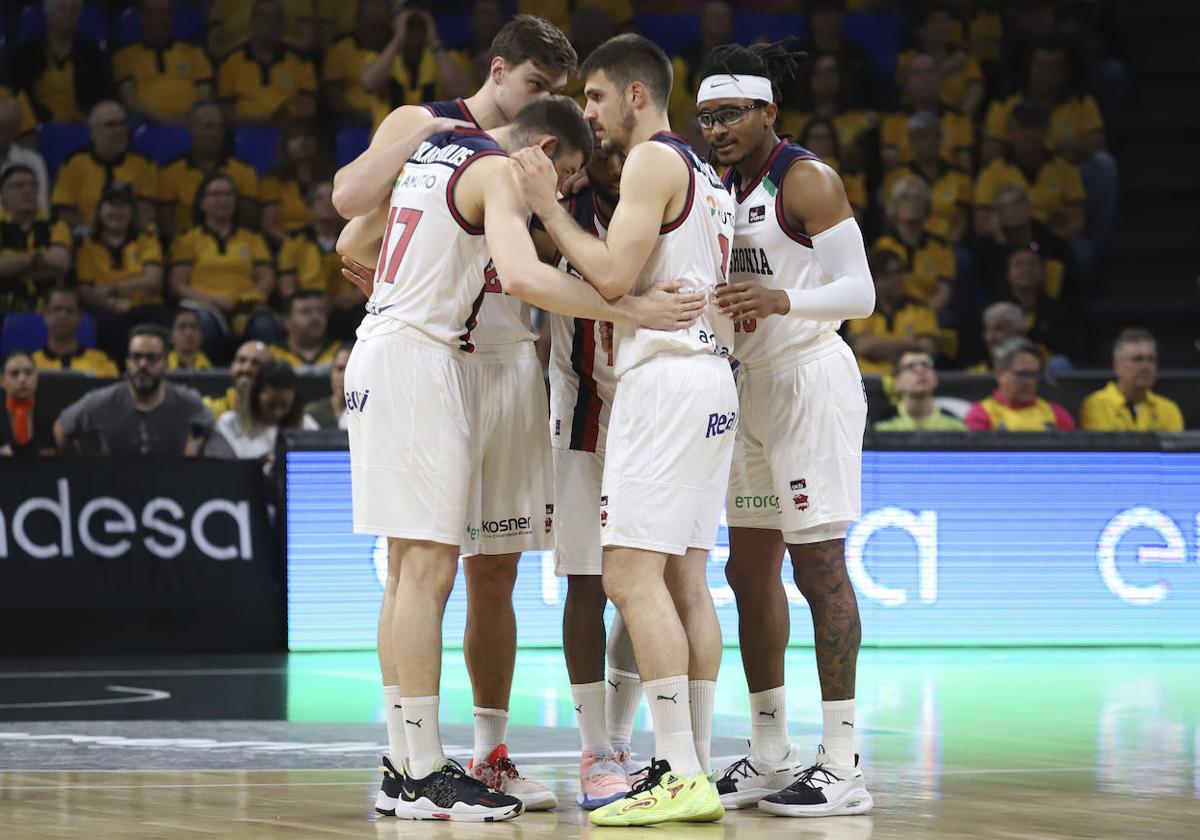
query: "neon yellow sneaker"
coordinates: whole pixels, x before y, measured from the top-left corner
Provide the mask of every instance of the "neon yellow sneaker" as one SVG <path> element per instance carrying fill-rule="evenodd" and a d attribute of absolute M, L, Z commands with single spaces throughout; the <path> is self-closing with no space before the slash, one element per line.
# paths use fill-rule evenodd
<path fill-rule="evenodd" d="M 682 776 L 673 772 L 665 760 L 653 761 L 647 777 L 634 786 L 629 794 L 592 812 L 588 818 L 596 826 L 642 826 L 668 822 L 714 822 L 723 818 L 724 810 L 716 789 L 705 773 L 699 772 L 691 776 Z"/>

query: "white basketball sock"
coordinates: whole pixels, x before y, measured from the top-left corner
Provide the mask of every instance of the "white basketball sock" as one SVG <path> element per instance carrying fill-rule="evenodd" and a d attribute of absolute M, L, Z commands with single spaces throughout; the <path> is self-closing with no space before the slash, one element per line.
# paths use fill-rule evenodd
<path fill-rule="evenodd" d="M 838 767 L 849 768 L 854 766 L 857 752 L 855 726 L 855 702 L 853 698 L 843 700 L 822 702 L 823 728 L 823 736 L 822 741 L 829 763 Z"/>
<path fill-rule="evenodd" d="M 688 684 L 690 719 L 692 727 L 694 745 L 701 769 L 706 773 L 711 772 L 710 759 L 715 690 L 716 682 L 708 680 L 690 680 Z"/>
<path fill-rule="evenodd" d="M 413 778 L 419 779 L 429 775 L 444 756 L 438 720 L 439 696 L 434 696 L 401 698 L 403 713 L 405 735 L 408 747 L 410 772 Z"/>
<path fill-rule="evenodd" d="M 581 741 L 581 746 L 584 751 L 599 751 L 610 747 L 606 726 L 606 683 L 602 680 L 592 683 L 571 685 L 571 691 L 576 712 Z"/>
<path fill-rule="evenodd" d="M 608 738 L 612 745 L 630 744 L 635 719 L 642 697 L 642 684 L 638 674 L 610 667 L 608 671 L 606 694 L 606 717 Z"/>
<path fill-rule="evenodd" d="M 650 706 L 654 726 L 655 742 L 655 758 L 667 761 L 674 772 L 685 777 L 700 772 L 701 768 L 692 734 L 687 674 L 650 681 L 643 683 L 643 688 Z"/>
<path fill-rule="evenodd" d="M 408 755 L 399 685 L 384 686 L 384 699 L 388 741 L 388 757 L 395 769 L 399 772 L 403 772 L 403 762 Z"/>
<path fill-rule="evenodd" d="M 475 763 L 487 762 L 495 748 L 505 742 L 506 733 L 509 717 L 509 711 L 502 709 L 494 709 L 475 706 L 473 710 L 474 714 L 474 744 L 473 759 Z"/>
<path fill-rule="evenodd" d="M 790 748 L 790 741 L 787 729 L 786 712 L 786 693 L 784 685 L 749 694 L 752 720 L 750 753 L 754 757 L 773 762 L 780 761 L 785 758 Z"/>

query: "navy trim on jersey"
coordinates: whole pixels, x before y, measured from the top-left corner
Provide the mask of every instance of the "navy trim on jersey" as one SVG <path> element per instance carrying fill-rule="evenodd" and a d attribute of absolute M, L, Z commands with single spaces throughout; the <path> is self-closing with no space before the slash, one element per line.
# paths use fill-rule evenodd
<path fill-rule="evenodd" d="M 733 173 L 729 185 L 733 190 L 737 203 L 742 204 L 767 175 L 780 152 L 788 145 L 785 141 L 781 140 L 773 149 L 757 176 L 750 181 L 745 187 L 739 185 L 740 179 L 735 168 L 731 166 L 729 171 Z"/>
<path fill-rule="evenodd" d="M 468 147 L 479 145 L 473 154 L 457 168 L 448 181 L 446 189 L 446 199 L 451 215 L 463 230 L 471 235 L 483 235 L 484 229 L 468 222 L 459 212 L 454 199 L 454 191 L 458 180 L 473 163 L 484 157 L 494 155 L 508 156 L 495 142 L 493 138 L 481 129 L 463 129 L 436 135 L 427 141 L 436 146 L 443 146 L 455 141 Z"/>
<path fill-rule="evenodd" d="M 688 173 L 689 181 L 688 190 L 684 206 L 679 215 L 671 221 L 660 226 L 660 236 L 676 229 L 686 220 L 690 213 L 694 202 L 695 188 L 695 166 L 693 160 L 688 157 L 681 146 L 691 149 L 685 138 L 668 131 L 660 131 L 652 136 L 650 140 L 662 143 L 677 152 L 683 160 Z"/>
<path fill-rule="evenodd" d="M 787 172 L 796 162 L 804 160 L 815 160 L 819 162 L 820 158 L 806 149 L 796 144 L 786 144 L 777 149 L 773 154 L 771 163 L 766 174 L 776 184 L 775 209 L 776 218 L 780 228 L 790 239 L 806 247 L 812 248 L 812 240 L 808 235 L 791 227 L 787 221 L 783 202 L 785 177 Z"/>
<path fill-rule="evenodd" d="M 572 426 L 569 446 L 571 450 L 594 452 L 598 443 L 599 418 L 603 403 L 600 397 L 594 375 L 596 348 L 594 321 L 586 319 L 573 318 L 574 333 L 572 341 L 571 360 L 572 369 L 578 374 L 579 380 L 576 402 L 572 414 Z"/>
<path fill-rule="evenodd" d="M 481 288 L 479 294 L 473 303 L 472 308 L 467 320 L 464 325 L 464 333 L 459 336 L 460 345 L 459 349 L 468 353 L 473 353 L 475 349 L 475 345 L 471 342 L 472 331 L 478 326 L 478 316 L 484 300 L 484 297 L 487 292 L 486 283 Z"/>
<path fill-rule="evenodd" d="M 435 116 L 453 119 L 464 119 L 478 128 L 482 128 L 471 112 L 462 98 L 451 100 L 436 101 L 421 104 L 425 109 Z"/>

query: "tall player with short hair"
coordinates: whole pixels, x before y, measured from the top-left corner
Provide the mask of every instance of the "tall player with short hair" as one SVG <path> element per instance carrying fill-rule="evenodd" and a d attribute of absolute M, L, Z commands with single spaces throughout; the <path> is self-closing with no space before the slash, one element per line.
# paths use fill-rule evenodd
<path fill-rule="evenodd" d="M 593 811 L 589 819 L 596 825 L 644 825 L 676 820 L 713 821 L 724 816 L 718 796 L 706 773 L 714 688 L 721 654 L 720 629 L 706 579 L 707 554 L 715 543 L 737 421 L 737 398 L 727 354 L 733 338 L 732 322 L 711 304 L 694 326 L 670 332 L 656 332 L 618 323 L 614 332 L 616 391 L 609 424 L 601 506 L 604 588 L 627 624 L 654 721 L 657 761 L 631 794 Z M 585 232 L 556 200 L 554 169 L 538 149 L 522 150 L 511 160 L 527 202 L 572 266 L 607 298 L 645 289 L 656 279 L 679 279 L 706 295 L 723 282 L 732 232 L 733 201 L 713 169 L 668 127 L 667 106 L 672 78 L 670 62 L 660 48 L 641 36 L 622 34 L 597 47 L 584 64 L 587 115 L 604 145 L 627 153 L 620 183 L 620 198 L 604 241 Z"/>
<path fill-rule="evenodd" d="M 874 306 L 874 291 L 861 234 L 837 173 L 802 147 L 779 140 L 775 132 L 777 89 L 769 71 L 791 70 L 795 57 L 779 46 L 754 49 L 729 44 L 709 52 L 697 97 L 698 121 L 718 161 L 729 167 L 725 178 L 738 203 L 729 285 L 718 292 L 718 302 L 735 321 L 741 413 L 727 502 L 731 554 L 725 571 L 738 604 L 741 653 L 751 696 L 752 731 L 750 755 L 727 768 L 717 785 L 726 807 L 759 806 L 775 815 L 806 816 L 863 813 L 873 805 L 859 769 L 854 730 L 855 673 L 861 630 L 855 594 L 843 560 L 848 525 L 860 516 L 861 453 L 866 413 L 865 394 L 853 353 L 836 332 L 844 319 L 869 316 Z M 791 556 L 795 582 L 812 610 L 825 730 L 815 763 L 807 766 L 787 736 L 783 661 L 789 634 L 789 612 L 780 572 L 785 549 Z M 779 502 L 768 509 L 743 503 L 748 498 L 774 498 Z"/>
<path fill-rule="evenodd" d="M 520 551 L 549 547 L 551 468 L 545 429 L 545 391 L 524 303 L 506 296 L 495 270 L 488 272 L 475 321 L 466 387 L 472 391 L 468 404 L 480 414 L 475 424 L 489 428 L 487 448 L 463 534 L 461 550 L 471 555 L 464 564 L 469 607 L 464 649 L 475 700 L 475 748 L 470 772 L 497 788 L 516 795 L 531 810 L 553 807 L 557 803 L 550 788 L 522 777 L 508 757 L 505 740 L 517 640 L 512 597 Z M 343 241 L 355 243 L 353 256 L 363 265 L 373 265 L 383 240 L 391 185 L 420 142 L 432 134 L 456 125 L 491 130 L 505 124 L 527 104 L 562 88 L 578 59 L 565 34 L 544 19 L 520 14 L 501 29 L 492 42 L 489 77 L 473 97 L 395 109 L 380 126 L 366 152 L 337 173 L 333 199 L 340 213 L 354 220 Z M 386 814 L 393 809 L 399 782 L 394 770 L 406 756 L 403 717 L 391 656 L 392 603 L 400 572 L 398 549 L 390 549 L 388 578 L 378 631 L 389 738 L 389 759 L 384 762 L 385 779 L 376 808 Z M 510 523 L 525 523 L 514 530 Z"/>

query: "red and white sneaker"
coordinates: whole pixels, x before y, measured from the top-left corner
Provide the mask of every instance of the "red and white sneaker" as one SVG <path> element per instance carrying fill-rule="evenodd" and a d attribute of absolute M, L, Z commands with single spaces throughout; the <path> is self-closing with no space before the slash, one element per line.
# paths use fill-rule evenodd
<path fill-rule="evenodd" d="M 580 769 L 580 791 L 577 797 L 577 803 L 585 810 L 594 810 L 628 794 L 632 790 L 623 767 L 617 762 L 615 753 L 610 749 L 594 751 L 584 751 L 581 756 Z"/>
<path fill-rule="evenodd" d="M 467 771 L 469 776 L 481 782 L 489 788 L 519 799 L 527 811 L 550 810 L 557 806 L 557 797 L 547 786 L 521 776 L 509 755 L 506 745 L 500 744 L 490 754 L 487 761 L 475 764 L 473 759 L 469 762 Z"/>

